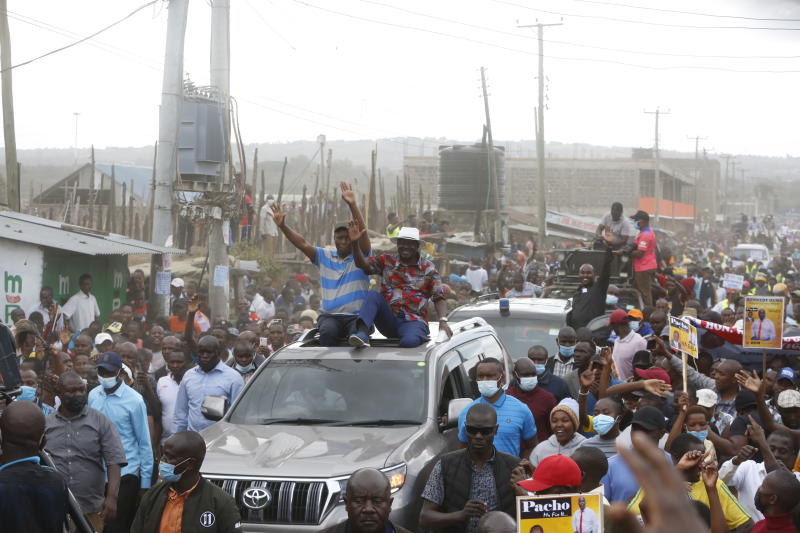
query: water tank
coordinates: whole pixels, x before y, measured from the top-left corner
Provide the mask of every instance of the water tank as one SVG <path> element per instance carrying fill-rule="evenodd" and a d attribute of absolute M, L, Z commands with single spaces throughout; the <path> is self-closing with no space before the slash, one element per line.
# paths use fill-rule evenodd
<path fill-rule="evenodd" d="M 438 204 L 441 208 L 451 210 L 466 210 L 470 211 L 490 209 L 494 209 L 494 191 L 491 184 L 488 147 L 482 144 L 467 145 L 441 146 L 439 150 L 439 171 Z M 504 147 L 494 147 L 494 159 L 499 188 L 499 208 L 504 209 L 506 205 L 504 167 Z"/>

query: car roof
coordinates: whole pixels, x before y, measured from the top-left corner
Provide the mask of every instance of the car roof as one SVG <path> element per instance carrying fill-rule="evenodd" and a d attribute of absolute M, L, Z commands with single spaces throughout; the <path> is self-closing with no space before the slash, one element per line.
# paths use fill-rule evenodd
<path fill-rule="evenodd" d="M 542 315 L 557 316 L 563 316 L 569 308 L 569 302 L 563 299 L 547 298 L 508 298 L 510 315 L 508 316 L 512 317 L 521 315 L 526 316 Z M 478 313 L 496 311 L 499 315 L 499 299 L 488 299 L 475 301 L 457 308 L 450 313 L 450 316 L 463 313 L 468 311 Z"/>
<path fill-rule="evenodd" d="M 736 246 L 735 245 L 734 249 L 753 249 L 768 250 L 768 249 L 765 245 L 761 244 L 740 244 Z"/>

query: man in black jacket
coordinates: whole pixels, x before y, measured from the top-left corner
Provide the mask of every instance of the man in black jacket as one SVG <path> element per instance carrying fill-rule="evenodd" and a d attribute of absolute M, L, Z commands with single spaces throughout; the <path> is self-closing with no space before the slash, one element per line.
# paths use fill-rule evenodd
<path fill-rule="evenodd" d="M 519 458 L 497 451 L 492 444 L 497 430 L 497 417 L 495 409 L 488 404 L 478 403 L 469 408 L 466 418 L 467 448 L 446 454 L 434 466 L 422 495 L 423 505 L 420 517 L 420 525 L 427 528 L 438 529 L 446 533 L 476 533 L 480 517 L 489 511 L 500 510 L 509 514 L 515 514 L 515 495 L 510 483 L 512 470 L 521 462 Z"/>
<path fill-rule="evenodd" d="M 580 285 L 572 299 L 572 307 L 567 316 L 567 324 L 575 329 L 586 326 L 592 319 L 603 314 L 606 309 L 606 298 L 609 284 L 612 255 L 611 249 L 607 248 L 604 256 L 604 260 L 600 275 L 596 277 L 593 265 L 586 263 L 579 268 Z"/>
<path fill-rule="evenodd" d="M 163 480 L 150 489 L 143 497 L 131 528 L 131 533 L 148 533 L 163 530 L 162 525 L 171 524 L 169 531 L 200 531 L 211 533 L 239 533 L 241 529 L 240 514 L 236 503 L 233 498 L 220 488 L 204 479 L 199 473 L 205 454 L 205 444 L 198 432 L 184 431 L 172 435 L 164 442 L 164 452 L 159 465 L 159 476 Z"/>

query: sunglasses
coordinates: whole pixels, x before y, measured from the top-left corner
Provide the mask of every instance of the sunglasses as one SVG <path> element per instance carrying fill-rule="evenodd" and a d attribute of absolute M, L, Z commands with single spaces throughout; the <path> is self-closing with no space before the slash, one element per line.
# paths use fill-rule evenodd
<path fill-rule="evenodd" d="M 490 435 L 496 430 L 497 426 L 485 427 L 481 427 L 466 425 L 466 432 L 472 435 L 475 435 L 479 433 L 484 436 Z"/>

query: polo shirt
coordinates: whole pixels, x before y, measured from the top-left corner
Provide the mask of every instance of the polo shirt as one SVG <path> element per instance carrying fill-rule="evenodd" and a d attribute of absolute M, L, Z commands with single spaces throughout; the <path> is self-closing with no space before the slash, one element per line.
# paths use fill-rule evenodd
<path fill-rule="evenodd" d="M 497 413 L 498 432 L 494 438 L 494 445 L 497 450 L 514 456 L 519 457 L 521 441 L 533 438 L 536 434 L 537 430 L 532 413 L 526 405 L 517 399 L 503 392 L 495 403 L 488 402 L 485 398 L 479 397 L 463 409 L 459 417 L 459 439 L 463 444 L 467 442 L 465 423 L 467 413 L 472 406 L 479 403 L 491 405 Z"/>
<path fill-rule="evenodd" d="M 529 391 L 522 391 L 516 384 L 508 389 L 508 394 L 524 403 L 530 410 L 533 415 L 539 441 L 546 439 L 552 434 L 549 421 L 550 411 L 558 404 L 554 395 L 538 386 Z"/>
<path fill-rule="evenodd" d="M 582 442 L 579 447 L 594 447 L 600 449 L 605 455 L 607 459 L 609 459 L 617 454 L 616 445 L 616 439 L 602 439 L 600 435 L 596 435 Z"/>
<path fill-rule="evenodd" d="M 315 256 L 312 264 L 318 267 L 320 274 L 320 284 L 322 301 L 321 310 L 328 313 L 357 313 L 361 308 L 368 294 L 369 286 L 369 278 L 361 269 L 356 266 L 352 253 L 344 258 L 340 258 L 336 250 L 330 250 L 320 247 L 315 247 Z"/>
<path fill-rule="evenodd" d="M 639 483 L 636 477 L 630 469 L 626 461 L 619 455 L 614 455 L 608 459 L 608 471 L 600 480 L 604 490 L 605 497 L 610 503 L 619 502 L 627 502 L 636 495 L 640 487 Z M 672 460 L 671 455 L 667 452 L 663 452 L 666 460 L 672 465 Z"/>
<path fill-rule="evenodd" d="M 121 381 L 116 391 L 108 395 L 100 385 L 90 391 L 88 404 L 91 408 L 96 409 L 108 417 L 117 429 L 125 454 L 127 465 L 122 468 L 121 476 L 130 475 L 138 476 L 140 481 L 140 488 L 145 489 L 150 488 L 153 469 L 153 455 L 147 418 L 147 408 L 141 395 Z"/>
<path fill-rule="evenodd" d="M 634 272 L 639 272 L 653 270 L 657 269 L 656 250 L 656 244 L 655 235 L 651 227 L 649 226 L 639 232 L 634 241 L 635 249 L 645 252 L 642 257 L 633 259 L 634 267 Z"/>
<path fill-rule="evenodd" d="M 219 360 L 217 365 L 208 372 L 196 366 L 186 371 L 182 379 L 176 400 L 174 420 L 174 432 L 189 430 L 198 432 L 215 423 L 204 417 L 201 412 L 202 403 L 206 396 L 221 396 L 226 398 L 228 408 L 238 396 L 244 386 L 243 378 L 239 373 Z"/>
<path fill-rule="evenodd" d="M 126 465 L 126 458 L 118 432 L 107 416 L 95 409 L 85 406 L 81 413 L 72 418 L 64 418 L 58 410 L 46 417 L 45 435 L 46 449 L 50 454 L 56 467 L 65 477 L 70 489 L 85 513 L 99 512 L 102 508 L 107 465 L 114 464 L 122 466 Z"/>
<path fill-rule="evenodd" d="M 175 406 L 180 385 L 174 379 L 171 374 L 158 378 L 156 389 L 156 393 L 161 404 L 162 430 L 161 443 L 165 442 L 168 437 L 175 433 L 174 420 L 174 416 Z"/>
<path fill-rule="evenodd" d="M 619 379 L 625 380 L 633 376 L 632 360 L 636 352 L 647 349 L 647 342 L 642 336 L 635 332 L 631 331 L 625 338 L 618 338 L 613 348 L 612 357 Z"/>

